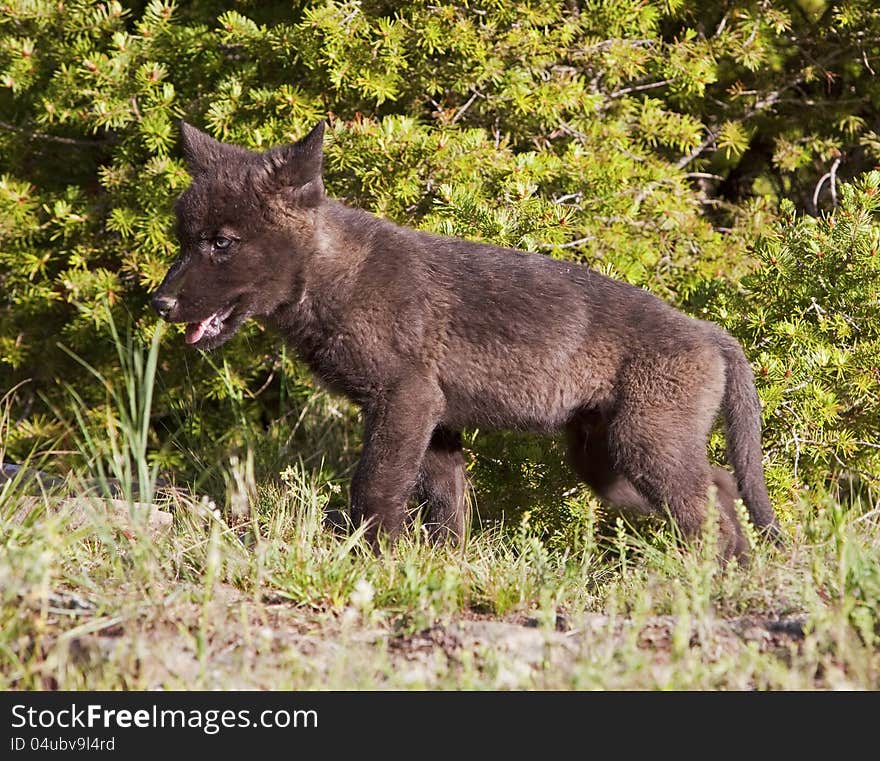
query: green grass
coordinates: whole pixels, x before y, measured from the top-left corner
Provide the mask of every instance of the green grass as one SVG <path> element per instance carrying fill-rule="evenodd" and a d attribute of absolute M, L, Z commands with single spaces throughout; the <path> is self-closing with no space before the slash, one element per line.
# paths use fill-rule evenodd
<path fill-rule="evenodd" d="M 878 689 L 880 675 L 880 507 L 869 495 L 843 496 L 814 490 L 784 511 L 787 545 L 778 549 L 755 542 L 751 566 L 719 566 L 710 529 L 701 543 L 686 547 L 664 524 L 629 525 L 601 514 L 589 493 L 570 493 L 560 508 L 568 519 L 554 532 L 525 513 L 506 517 L 506 523 L 475 523 L 464 548 L 435 547 L 425 541 L 417 519 L 395 547 L 375 557 L 358 532 L 336 532 L 324 523 L 325 510 L 344 498 L 343 479 L 318 459 L 268 458 L 254 447 L 217 465 L 215 500 L 184 489 L 162 497 L 146 441 L 158 341 L 146 348 L 120 341 L 120 358 L 129 379 L 122 389 L 106 388 L 118 411 L 100 434 L 72 396 L 83 466 L 70 483 L 98 483 L 97 494 L 71 506 L 52 494 L 26 495 L 26 484 L 11 480 L 0 489 L 0 689 L 363 689 Z M 114 504 L 99 496 L 113 478 L 122 483 L 125 499 Z M 148 522 L 148 505 L 134 500 L 156 500 L 171 525 Z"/>
<path fill-rule="evenodd" d="M 233 524 L 209 503 L 176 498 L 173 527 L 153 532 L 136 521 L 123 526 L 96 501 L 86 520 L 71 529 L 71 517 L 44 509 L 25 522 L 15 513 L 22 500 L 5 494 L 0 522 L 0 688 L 9 689 L 446 688 L 783 689 L 878 688 L 877 612 L 880 601 L 880 511 L 870 505 L 803 504 L 803 524 L 788 526 L 792 539 L 784 551 L 758 546 L 750 568 L 720 568 L 709 546 L 685 548 L 667 532 L 639 532 L 607 525 L 575 551 L 551 550 L 531 532 L 475 531 L 464 550 L 432 547 L 414 529 L 391 551 L 375 558 L 358 535 L 340 536 L 321 525 L 330 486 L 293 467 L 286 484 L 256 487 L 250 515 Z M 773 632 L 778 621 L 787 621 L 788 630 Z"/>

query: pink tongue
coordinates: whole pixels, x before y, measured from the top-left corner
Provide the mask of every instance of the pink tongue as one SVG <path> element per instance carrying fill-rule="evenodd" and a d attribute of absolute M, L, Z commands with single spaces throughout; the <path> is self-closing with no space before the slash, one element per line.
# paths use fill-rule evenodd
<path fill-rule="evenodd" d="M 187 324 L 185 331 L 185 341 L 189 344 L 194 344 L 200 340 L 212 319 L 213 315 L 200 322 Z"/>

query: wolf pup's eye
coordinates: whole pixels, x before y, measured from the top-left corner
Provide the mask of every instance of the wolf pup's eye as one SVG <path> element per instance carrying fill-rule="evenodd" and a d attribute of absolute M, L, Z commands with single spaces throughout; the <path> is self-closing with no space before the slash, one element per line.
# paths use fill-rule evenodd
<path fill-rule="evenodd" d="M 233 240 L 230 238 L 221 235 L 216 237 L 213 242 L 214 247 L 219 250 L 224 251 L 229 249 L 232 244 Z"/>

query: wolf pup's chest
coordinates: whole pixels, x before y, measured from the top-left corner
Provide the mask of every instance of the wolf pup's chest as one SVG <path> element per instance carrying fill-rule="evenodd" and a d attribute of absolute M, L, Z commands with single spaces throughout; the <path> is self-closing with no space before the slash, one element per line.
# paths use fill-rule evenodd
<path fill-rule="evenodd" d="M 336 325 L 322 325 L 309 320 L 287 329 L 282 328 L 282 334 L 286 340 L 308 366 L 323 386 L 336 393 L 341 393 L 357 403 L 363 403 L 373 396 L 377 387 L 381 386 L 387 367 L 375 336 L 370 333 Z"/>

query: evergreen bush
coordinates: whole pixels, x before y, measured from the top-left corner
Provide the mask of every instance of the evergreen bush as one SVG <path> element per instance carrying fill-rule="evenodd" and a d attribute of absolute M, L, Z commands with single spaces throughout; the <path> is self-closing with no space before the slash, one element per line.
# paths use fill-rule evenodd
<path fill-rule="evenodd" d="M 3 0 L 0 23 L 0 389 L 20 386 L 6 447 L 12 457 L 67 440 L 63 412 L 73 385 L 101 427 L 106 419 L 107 394 L 59 343 L 111 380 L 119 374 L 110 321 L 148 341 L 157 325 L 146 304 L 176 251 L 170 203 L 189 182 L 178 149 L 178 122 L 183 117 L 220 138 L 258 149 L 298 138 L 320 118 L 328 118 L 326 184 L 331 194 L 406 224 L 582 261 L 724 323 L 740 337 L 755 365 L 766 409 L 768 459 L 776 496 L 843 471 L 877 474 L 877 277 L 876 174 L 847 187 L 840 183 L 872 167 L 880 145 L 877 129 L 880 12 L 865 0 L 830 2 L 653 0 L 417 2 L 287 2 Z M 314 388 L 308 375 L 278 343 L 253 324 L 216 356 L 188 354 L 175 329 L 164 339 L 151 438 L 153 459 L 191 476 L 239 443 L 275 446 L 276 457 L 313 455 L 283 427 L 317 431 L 321 415 L 340 421 L 340 468 L 348 461 L 355 411 Z M 557 507 L 567 481 L 553 476 L 560 454 L 540 443 L 481 433 L 471 437 L 476 483 L 503 504 Z M 509 487 L 526 473 L 527 497 Z"/>

